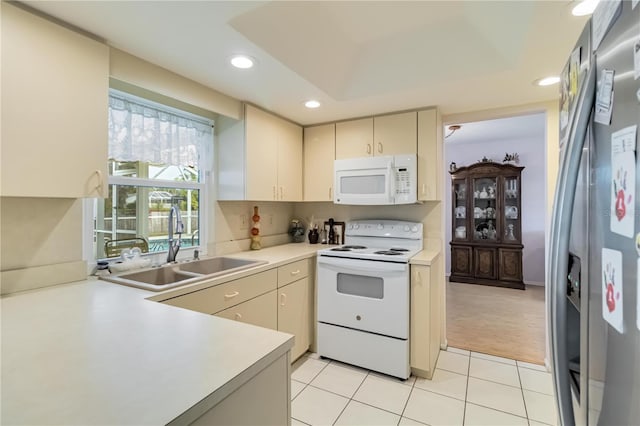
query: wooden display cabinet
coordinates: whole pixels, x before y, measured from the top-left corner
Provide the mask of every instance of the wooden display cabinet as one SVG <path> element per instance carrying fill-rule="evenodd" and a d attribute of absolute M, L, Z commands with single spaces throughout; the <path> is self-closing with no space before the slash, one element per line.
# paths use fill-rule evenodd
<path fill-rule="evenodd" d="M 521 174 L 524 167 L 485 161 L 466 167 L 462 167 L 450 172 L 452 180 L 452 219 L 451 266 L 450 281 L 524 289 L 522 272 L 521 193 Z"/>

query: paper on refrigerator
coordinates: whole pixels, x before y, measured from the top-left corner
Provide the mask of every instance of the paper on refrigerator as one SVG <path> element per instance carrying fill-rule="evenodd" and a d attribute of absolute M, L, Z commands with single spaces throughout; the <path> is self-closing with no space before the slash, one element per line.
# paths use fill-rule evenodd
<path fill-rule="evenodd" d="M 635 202 L 635 193 L 636 169 L 635 164 L 636 134 L 637 126 L 635 125 L 623 129 L 612 134 L 611 139 L 611 203 L 610 228 L 612 232 L 631 238 L 634 236 Z"/>
<path fill-rule="evenodd" d="M 624 333 L 623 300 L 623 293 L 622 289 L 623 283 L 622 252 L 606 248 L 602 248 L 602 257 L 601 261 L 602 269 L 602 315 L 604 320 L 620 333 Z"/>

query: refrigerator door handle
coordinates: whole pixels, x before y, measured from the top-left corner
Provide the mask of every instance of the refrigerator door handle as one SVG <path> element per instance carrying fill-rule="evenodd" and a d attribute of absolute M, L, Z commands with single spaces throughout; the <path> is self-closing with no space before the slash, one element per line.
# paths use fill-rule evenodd
<path fill-rule="evenodd" d="M 567 333 L 566 316 L 567 300 L 565 296 L 568 271 L 569 243 L 572 216 L 574 205 L 574 196 L 576 189 L 583 146 L 588 128 L 595 96 L 596 66 L 591 66 L 587 73 L 576 100 L 576 108 L 571 126 L 566 149 L 564 153 L 556 187 L 550 233 L 549 272 L 547 279 L 550 299 L 549 307 L 550 327 L 549 333 L 552 344 L 552 371 L 561 425 L 575 425 L 571 395 L 567 354 Z"/>

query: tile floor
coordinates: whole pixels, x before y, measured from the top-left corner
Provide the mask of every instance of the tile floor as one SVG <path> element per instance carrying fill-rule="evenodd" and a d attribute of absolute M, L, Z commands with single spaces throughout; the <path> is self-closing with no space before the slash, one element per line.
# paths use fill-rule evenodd
<path fill-rule="evenodd" d="M 492 426 L 505 425 L 514 426 L 557 425 L 551 375 L 541 366 L 464 350 L 450 348 L 441 352 L 432 381 L 412 376 L 405 381 L 335 361 L 319 358 L 316 354 L 308 353 L 294 363 L 292 375 L 292 425 L 488 425 Z"/>

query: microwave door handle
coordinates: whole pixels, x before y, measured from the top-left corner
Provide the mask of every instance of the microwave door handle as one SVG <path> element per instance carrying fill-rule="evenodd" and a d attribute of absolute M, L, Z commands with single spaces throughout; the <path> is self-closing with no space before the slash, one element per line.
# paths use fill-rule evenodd
<path fill-rule="evenodd" d="M 396 179 L 395 172 L 393 165 L 394 164 L 390 161 L 387 166 L 388 170 L 388 178 L 389 176 L 387 188 L 388 192 L 387 191 L 388 196 L 388 200 L 392 205 L 395 201 L 395 197 L 396 193 L 395 182 Z"/>

